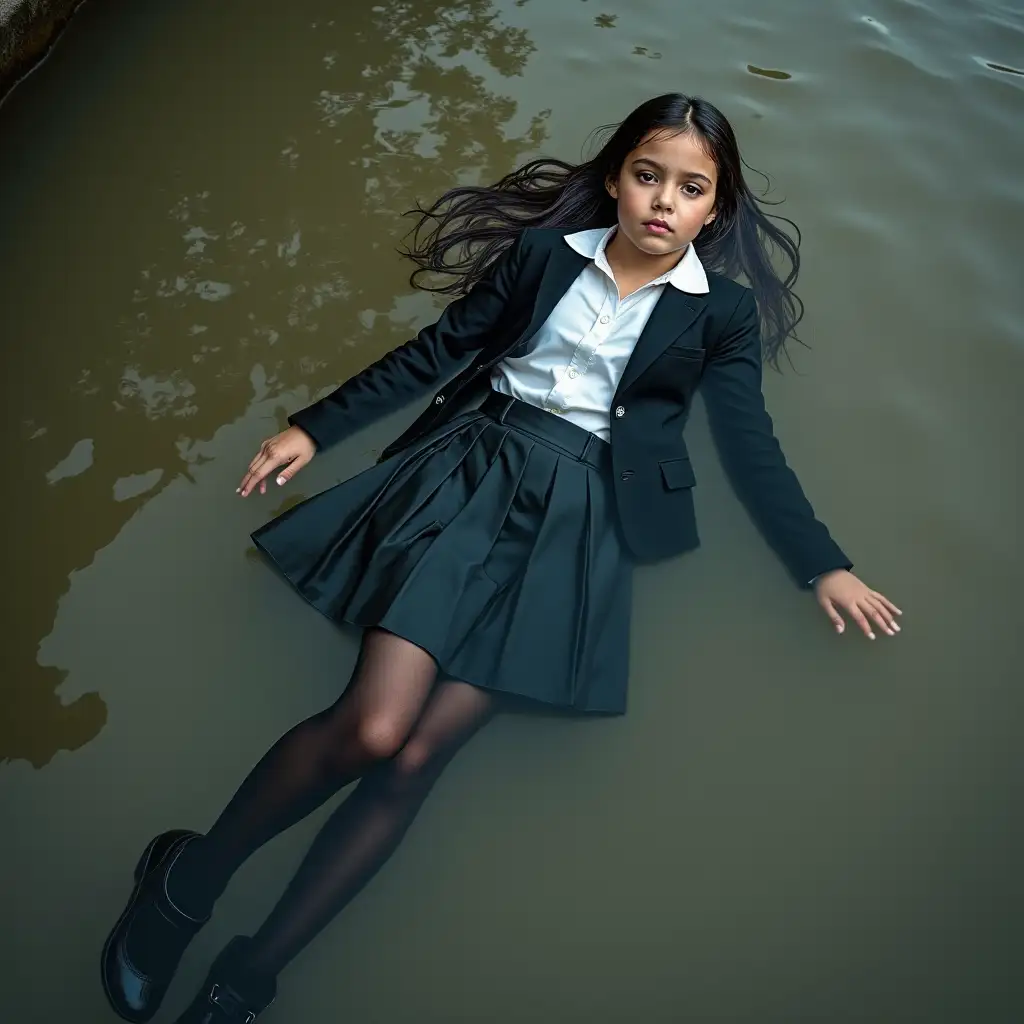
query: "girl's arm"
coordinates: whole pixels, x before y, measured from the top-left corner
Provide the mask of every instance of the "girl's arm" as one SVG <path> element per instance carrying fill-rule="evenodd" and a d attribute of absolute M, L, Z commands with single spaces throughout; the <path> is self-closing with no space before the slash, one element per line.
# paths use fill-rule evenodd
<path fill-rule="evenodd" d="M 725 469 L 736 492 L 799 586 L 809 588 L 815 578 L 833 569 L 851 569 L 852 563 L 831 537 L 825 525 L 817 519 L 793 471 L 788 466 L 773 431 L 773 423 L 766 409 L 761 387 L 762 375 L 760 321 L 753 294 L 746 288 L 719 340 L 710 349 L 700 388 L 705 399 L 711 430 Z"/>
<path fill-rule="evenodd" d="M 319 451 L 334 444 L 373 422 L 398 410 L 408 403 L 431 392 L 457 372 L 465 358 L 486 345 L 490 334 L 499 324 L 513 294 L 521 266 L 524 231 L 509 248 L 496 259 L 485 276 L 465 295 L 450 303 L 437 322 L 421 330 L 416 337 L 390 352 L 348 380 L 322 399 L 288 417 L 288 422 L 309 434 Z"/>

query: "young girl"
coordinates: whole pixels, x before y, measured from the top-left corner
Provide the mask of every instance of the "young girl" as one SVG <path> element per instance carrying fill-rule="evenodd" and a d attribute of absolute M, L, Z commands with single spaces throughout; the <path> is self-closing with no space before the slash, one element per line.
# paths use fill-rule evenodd
<path fill-rule="evenodd" d="M 258 545 L 306 600 L 330 618 L 364 627 L 354 676 L 336 703 L 286 733 L 255 767 L 207 834 L 172 830 L 151 841 L 136 868 L 136 887 L 102 954 L 102 977 L 109 1001 L 125 1020 L 146 1021 L 155 1013 L 188 942 L 209 917 L 215 901 L 246 857 L 350 783 L 361 780 L 320 832 L 277 906 L 255 936 L 232 939 L 179 1024 L 251 1024 L 274 997 L 278 972 L 355 896 L 394 851 L 447 762 L 498 709 L 523 698 L 580 713 L 625 711 L 632 566 L 690 550 L 698 544 L 691 490 L 695 480 L 681 432 L 699 385 L 729 477 L 799 586 L 810 588 L 839 633 L 844 609 L 872 640 L 874 626 L 894 636 L 899 609 L 851 573 L 851 563 L 815 516 L 776 442 L 761 392 L 762 358 L 774 366 L 802 311 L 791 289 L 800 265 L 796 242 L 764 214 L 745 182 L 733 131 L 721 112 L 703 100 L 672 94 L 646 101 L 617 128 L 594 159 L 575 167 L 555 160 L 531 162 L 490 188 L 456 187 L 422 213 L 410 255 L 422 271 L 452 272 L 458 297 L 435 324 L 291 418 L 289 429 L 264 442 L 237 490 L 243 496 L 292 479 L 317 453 L 416 398 L 432 395 L 426 410 L 383 454 L 377 465 L 293 508 L 253 534 Z M 781 278 L 767 256 L 771 248 L 788 258 L 789 272 Z"/>

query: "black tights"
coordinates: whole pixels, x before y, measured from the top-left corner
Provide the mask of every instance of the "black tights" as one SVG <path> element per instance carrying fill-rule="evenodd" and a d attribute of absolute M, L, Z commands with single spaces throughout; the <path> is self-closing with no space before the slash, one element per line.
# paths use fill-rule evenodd
<path fill-rule="evenodd" d="M 185 846 L 168 879 L 169 893 L 189 912 L 203 917 L 242 862 L 263 844 L 310 813 L 344 786 L 359 778 L 359 785 L 324 825 L 278 904 L 254 937 L 251 967 L 275 976 L 371 879 L 398 845 L 439 775 L 460 747 L 496 712 L 496 696 L 457 680 L 437 682 L 434 659 L 412 643 L 382 630 L 367 630 L 352 679 L 340 700 L 283 735 L 250 773 L 207 835 Z"/>

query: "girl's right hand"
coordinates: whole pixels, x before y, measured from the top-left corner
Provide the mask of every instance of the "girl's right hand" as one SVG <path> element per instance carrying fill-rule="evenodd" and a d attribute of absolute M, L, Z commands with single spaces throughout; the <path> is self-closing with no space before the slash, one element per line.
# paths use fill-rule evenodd
<path fill-rule="evenodd" d="M 258 484 L 261 494 L 266 494 L 266 478 L 276 469 L 281 469 L 276 482 L 282 486 L 311 461 L 316 453 L 316 445 L 311 436 L 297 426 L 291 426 L 286 430 L 264 441 L 257 455 L 251 463 L 236 492 L 245 498 Z"/>

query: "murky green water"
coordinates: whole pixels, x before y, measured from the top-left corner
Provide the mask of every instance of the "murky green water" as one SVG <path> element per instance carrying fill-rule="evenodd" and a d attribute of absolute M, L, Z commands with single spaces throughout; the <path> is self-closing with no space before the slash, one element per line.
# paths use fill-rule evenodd
<path fill-rule="evenodd" d="M 383 0 L 119 4 L 93 0 L 46 64 L 0 108 L 0 277 L 6 610 L 0 734 L 4 899 L 0 1019 L 11 1024 L 108 1021 L 95 963 L 142 843 L 168 825 L 205 828 L 243 773 L 284 728 L 335 697 L 355 649 L 250 555 L 248 532 L 285 505 L 365 466 L 416 410 L 368 430 L 303 473 L 296 494 L 238 501 L 232 491 L 255 447 L 293 409 L 411 335 L 435 307 L 410 291 L 394 247 L 404 229 L 399 212 L 460 180 L 492 180 L 536 152 L 575 159 L 589 131 L 660 91 L 706 94 L 732 117 L 749 161 L 770 172 L 804 234 L 807 351 L 794 353 L 800 374 L 767 377 L 768 401 L 787 452 L 822 515 L 866 579 L 904 607 L 904 633 L 894 642 L 835 637 L 810 599 L 794 590 L 729 493 L 698 417 L 691 428 L 704 545 L 698 554 L 642 571 L 638 580 L 630 715 L 617 722 L 499 719 L 459 757 L 389 868 L 290 971 L 269 1021 L 708 1022 L 1020 1022 L 1021 881 L 1020 456 L 1024 307 L 1020 285 L 1024 15 L 1017 4 L 961 0 L 696 4 L 686 0 Z M 320 819 L 297 828 L 250 861 L 187 957 L 163 1019 L 187 999 L 225 937 L 257 925 Z"/>

